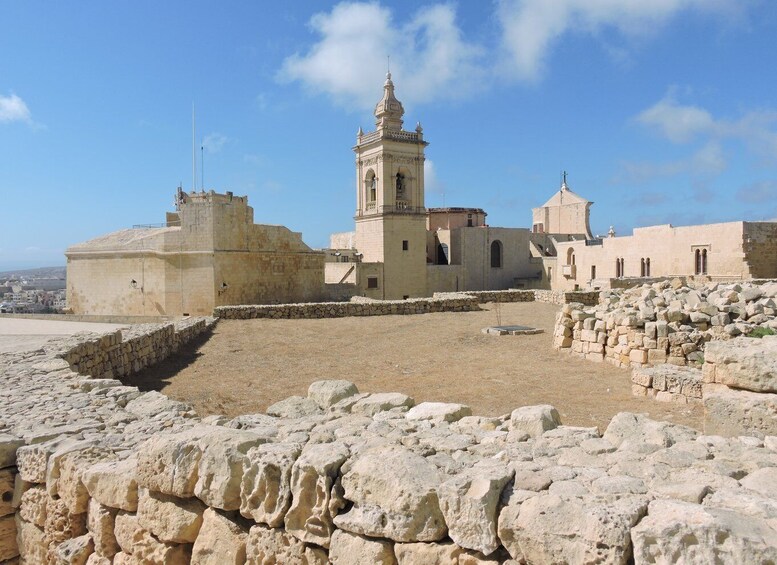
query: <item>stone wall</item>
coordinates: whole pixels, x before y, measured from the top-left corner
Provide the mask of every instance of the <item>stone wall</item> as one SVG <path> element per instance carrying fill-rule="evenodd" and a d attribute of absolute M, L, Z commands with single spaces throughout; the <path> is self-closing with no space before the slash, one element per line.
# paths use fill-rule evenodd
<path fill-rule="evenodd" d="M 578 303 L 589 306 L 595 305 L 599 303 L 599 297 L 600 293 L 597 291 L 574 291 L 534 290 L 535 297 L 535 301 L 560 305 L 572 303 Z"/>
<path fill-rule="evenodd" d="M 398 393 L 361 393 L 347 381 L 321 381 L 311 384 L 307 397 L 292 397 L 272 405 L 265 414 L 199 418 L 188 405 L 105 378 L 94 378 L 75 373 L 57 348 L 0 356 L 0 385 L 5 392 L 0 430 L 0 559 L 34 563 L 159 563 L 236 564 L 285 563 L 351 565 L 370 563 L 406 564 L 459 562 L 478 565 L 559 562 L 763 562 L 777 559 L 775 519 L 777 503 L 777 437 L 713 437 L 688 428 L 626 413 L 616 415 L 606 430 L 564 426 L 552 406 L 523 407 L 500 417 L 473 416 L 466 405 L 422 402 Z M 74 339 L 72 350 L 86 346 Z M 127 335 L 148 333 L 140 327 Z"/>
<path fill-rule="evenodd" d="M 605 361 L 620 367 L 640 367 L 666 363 L 682 366 L 700 366 L 703 361 L 705 344 L 713 340 L 725 340 L 740 335 L 747 335 L 759 327 L 767 331 L 777 329 L 777 282 L 757 285 L 751 283 L 731 284 L 712 283 L 696 288 L 683 285 L 680 280 L 660 282 L 624 291 L 602 291 L 599 306 L 587 308 L 580 304 L 566 304 L 557 317 L 554 335 L 554 347 L 593 361 Z"/>
<path fill-rule="evenodd" d="M 308 303 L 292 304 L 240 306 L 224 306 L 214 309 L 214 315 L 219 318 L 233 319 L 273 318 L 277 319 L 330 318 L 358 316 L 403 315 L 445 312 L 475 311 L 479 309 L 478 301 L 474 298 L 458 294 L 442 298 L 421 298 L 402 300 L 384 301 L 371 300 L 365 301 Z"/>
<path fill-rule="evenodd" d="M 50 341 L 46 346 L 47 351 L 66 361 L 72 370 L 80 374 L 94 377 L 111 379 L 129 375 L 163 360 L 202 333 L 209 330 L 216 322 L 215 318 L 200 318 L 183 319 L 163 324 L 145 324 L 135 325 L 126 330 L 119 330 L 98 334 L 82 334 Z"/>

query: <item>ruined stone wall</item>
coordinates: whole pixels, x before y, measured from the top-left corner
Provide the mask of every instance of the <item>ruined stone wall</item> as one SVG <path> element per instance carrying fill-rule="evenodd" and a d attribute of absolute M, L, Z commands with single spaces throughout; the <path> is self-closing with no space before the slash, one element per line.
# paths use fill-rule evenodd
<path fill-rule="evenodd" d="M 400 393 L 361 393 L 348 381 L 313 382 L 306 397 L 291 397 L 270 407 L 265 414 L 199 418 L 188 405 L 108 379 L 80 375 L 53 353 L 42 350 L 0 356 L 0 385 L 4 391 L 0 429 L 0 562 L 21 556 L 21 562 L 109 564 L 146 563 L 249 564 L 284 563 L 349 565 L 364 564 L 466 563 L 476 565 L 561 562 L 644 563 L 667 562 L 711 562 L 752 563 L 776 561 L 777 437 L 719 437 L 625 412 L 614 417 L 606 430 L 564 426 L 552 406 L 522 407 L 500 417 L 475 416 L 461 404 L 419 403 Z"/>
<path fill-rule="evenodd" d="M 478 300 L 460 294 L 456 294 L 449 298 L 424 298 L 388 301 L 372 301 L 332 302 L 268 305 L 236 306 L 224 306 L 214 309 L 214 317 L 232 319 L 268 318 L 285 319 L 334 318 L 356 316 L 373 316 L 399 314 L 404 315 L 438 312 L 449 312 L 472 311 L 479 309 Z"/>
<path fill-rule="evenodd" d="M 696 288 L 685 286 L 677 280 L 672 282 L 664 281 L 624 291 L 603 291 L 599 306 L 587 308 L 579 304 L 566 304 L 557 317 L 554 334 L 554 347 L 593 361 L 604 361 L 620 367 L 640 367 L 668 363 L 680 366 L 693 365 L 700 366 L 704 359 L 703 352 L 706 343 L 713 340 L 723 340 L 743 334 L 747 335 L 757 328 L 777 330 L 777 282 L 757 285 L 751 283 L 725 284 L 713 283 Z"/>

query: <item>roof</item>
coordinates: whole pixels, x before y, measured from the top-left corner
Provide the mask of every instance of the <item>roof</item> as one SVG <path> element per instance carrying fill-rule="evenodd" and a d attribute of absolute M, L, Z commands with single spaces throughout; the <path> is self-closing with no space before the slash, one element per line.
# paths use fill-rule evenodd
<path fill-rule="evenodd" d="M 171 232 L 179 231 L 181 227 L 162 227 L 158 228 L 137 228 L 121 230 L 100 236 L 90 240 L 70 246 L 65 252 L 105 251 L 108 250 L 127 250 L 131 249 L 136 250 L 145 248 L 151 244 L 156 239 L 163 234 Z"/>
<path fill-rule="evenodd" d="M 565 181 L 561 187 L 561 189 L 552 196 L 542 207 L 554 207 L 563 205 L 591 203 L 591 202 L 575 193 L 568 188 Z"/>

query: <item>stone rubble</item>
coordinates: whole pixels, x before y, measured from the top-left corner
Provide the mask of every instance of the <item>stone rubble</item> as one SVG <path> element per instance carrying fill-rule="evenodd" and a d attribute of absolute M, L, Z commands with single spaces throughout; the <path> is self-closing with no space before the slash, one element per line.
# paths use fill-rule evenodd
<path fill-rule="evenodd" d="M 0 561 L 19 559 L 23 563 L 115 563 L 289 564 L 426 563 L 491 564 L 545 563 L 767 562 L 777 560 L 777 435 L 721 437 L 626 412 L 616 415 L 606 429 L 564 426 L 553 406 L 521 407 L 501 417 L 474 416 L 461 404 L 419 403 L 400 393 L 363 393 L 347 381 L 312 383 L 308 396 L 284 400 L 270 414 L 199 418 L 186 404 L 135 389 L 105 376 L 104 353 L 118 343 L 86 336 L 69 342 L 82 359 L 95 358 L 91 376 L 71 370 L 61 343 L 38 351 L 0 356 L 0 463 Z M 766 377 L 738 377 L 737 366 L 750 357 L 725 357 L 716 360 L 715 376 L 731 384 L 755 381 L 761 389 L 771 387 Z"/>
<path fill-rule="evenodd" d="M 554 333 L 554 347 L 592 361 L 604 361 L 622 367 L 642 367 L 665 363 L 681 366 L 699 366 L 703 362 L 706 345 L 712 341 L 730 339 L 740 335 L 749 335 L 758 327 L 765 331 L 777 331 L 777 281 L 759 285 L 745 282 L 732 284 L 713 283 L 697 287 L 684 286 L 678 278 L 673 281 L 662 281 L 626 290 L 602 291 L 598 306 L 586 307 L 581 304 L 565 304 L 557 317 Z"/>

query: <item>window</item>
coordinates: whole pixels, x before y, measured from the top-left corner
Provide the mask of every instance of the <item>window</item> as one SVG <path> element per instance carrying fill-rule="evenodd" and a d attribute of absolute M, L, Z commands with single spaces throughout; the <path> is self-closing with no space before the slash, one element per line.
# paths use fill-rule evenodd
<path fill-rule="evenodd" d="M 616 278 L 620 278 L 625 276 L 624 267 L 624 259 L 622 258 L 616 258 Z"/>
<path fill-rule="evenodd" d="M 491 268 L 502 268 L 502 245 L 500 240 L 494 240 L 491 245 Z"/>
<path fill-rule="evenodd" d="M 406 182 L 405 175 L 400 172 L 397 172 L 396 177 L 396 198 L 399 200 L 404 199 L 405 190 L 406 186 Z"/>
<path fill-rule="evenodd" d="M 707 275 L 707 249 L 697 249 L 694 253 L 694 262 L 695 266 L 694 273 L 698 275 Z"/>
<path fill-rule="evenodd" d="M 640 274 L 641 278 L 646 276 L 646 267 L 645 258 L 641 258 L 640 269 Z"/>
<path fill-rule="evenodd" d="M 695 275 L 706 275 L 708 271 L 707 264 L 707 249 L 699 249 L 697 248 L 694 253 L 695 259 Z"/>
<path fill-rule="evenodd" d="M 378 287 L 378 277 L 376 276 L 368 276 L 367 279 L 367 288 L 370 289 L 377 289 Z"/>
<path fill-rule="evenodd" d="M 591 279 L 595 279 L 596 277 L 596 267 L 597 266 L 593 265 L 591 267 Z"/>
<path fill-rule="evenodd" d="M 467 227 L 473 227 L 473 225 L 472 214 L 468 214 L 467 217 Z"/>
<path fill-rule="evenodd" d="M 575 265 L 575 253 L 573 248 L 571 248 L 567 250 L 567 265 Z"/>
<path fill-rule="evenodd" d="M 407 240 L 403 240 L 402 243 L 402 247 L 403 251 L 407 251 L 409 248 L 409 241 Z"/>
<path fill-rule="evenodd" d="M 448 253 L 449 253 L 448 245 L 444 243 L 440 243 L 437 247 L 437 257 L 436 264 L 441 265 L 449 265 L 449 257 Z"/>
<path fill-rule="evenodd" d="M 650 258 L 646 258 L 645 261 L 645 275 L 643 276 L 649 277 L 651 276 L 650 271 Z"/>
<path fill-rule="evenodd" d="M 374 172 L 371 170 L 369 170 L 365 178 L 365 185 L 366 199 L 368 203 L 374 203 L 377 199 L 377 179 Z"/>

